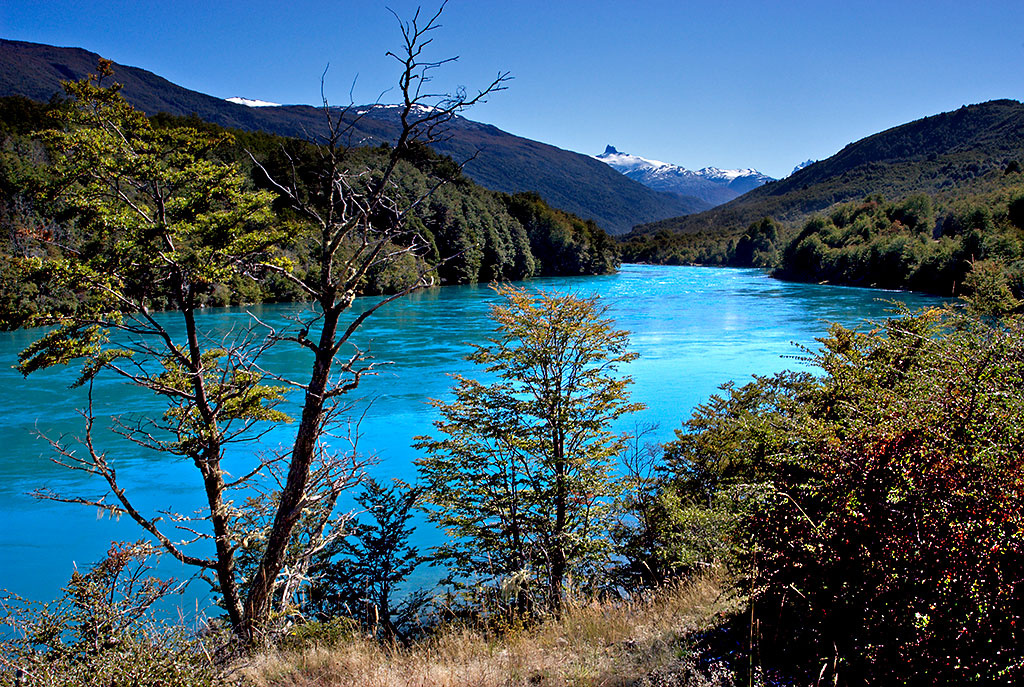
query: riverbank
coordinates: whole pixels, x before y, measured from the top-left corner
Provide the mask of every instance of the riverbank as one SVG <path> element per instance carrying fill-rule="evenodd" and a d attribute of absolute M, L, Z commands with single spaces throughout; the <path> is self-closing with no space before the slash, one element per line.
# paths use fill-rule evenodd
<path fill-rule="evenodd" d="M 302 648 L 268 654 L 238 667 L 241 676 L 255 687 L 310 687 L 326 685 L 333 687 L 452 687 L 463 684 L 478 687 L 561 687 L 567 685 L 691 685 L 695 687 L 732 684 L 729 667 L 722 661 L 702 657 L 701 635 L 722 625 L 724 619 L 742 607 L 725 574 L 719 570 L 686 583 L 671 586 L 650 595 L 624 600 L 606 601 L 580 600 L 570 603 L 563 616 L 528 628 L 511 629 L 503 633 L 463 627 L 449 627 L 407 647 L 384 645 L 362 637 L 345 638 L 332 644 L 314 641 Z"/>

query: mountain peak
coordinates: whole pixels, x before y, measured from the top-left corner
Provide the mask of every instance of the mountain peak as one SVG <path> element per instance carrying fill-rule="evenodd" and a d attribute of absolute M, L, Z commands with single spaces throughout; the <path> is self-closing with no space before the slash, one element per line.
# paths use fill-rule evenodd
<path fill-rule="evenodd" d="M 664 191 L 686 196 L 695 196 L 713 205 L 721 204 L 767 182 L 771 179 L 753 169 L 723 169 L 707 167 L 695 172 L 680 166 L 618 151 L 614 146 L 608 145 L 603 153 L 594 157 L 629 177 L 655 190 Z"/>
<path fill-rule="evenodd" d="M 815 163 L 817 161 L 813 159 L 809 159 L 805 161 L 796 165 L 790 174 L 794 174 L 799 171 Z"/>

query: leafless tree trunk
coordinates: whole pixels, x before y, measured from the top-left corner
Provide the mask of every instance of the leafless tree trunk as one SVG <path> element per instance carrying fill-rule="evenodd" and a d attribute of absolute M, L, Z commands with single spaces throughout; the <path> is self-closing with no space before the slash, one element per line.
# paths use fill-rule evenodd
<path fill-rule="evenodd" d="M 327 201 L 317 206 L 293 176 L 291 182 L 271 178 L 271 182 L 292 202 L 292 207 L 318 227 L 320 234 L 320 278 L 313 283 L 290 277 L 316 302 L 319 311 L 313 319 L 321 322 L 319 337 L 307 336 L 315 322 L 306 321 L 296 333 L 282 338 L 310 350 L 314 357 L 308 382 L 300 386 L 306 391 L 301 416 L 290 457 L 288 471 L 262 560 L 250 584 L 243 608 L 243 633 L 250 642 L 258 642 L 270 611 L 275 582 L 285 562 L 288 546 L 308 497 L 311 466 L 326 429 L 325 424 L 339 397 L 352 390 L 372 367 L 360 351 L 338 362 L 338 354 L 368 317 L 385 305 L 433 282 L 428 271 L 421 272 L 415 281 L 343 324 L 342 317 L 353 301 L 359 283 L 372 268 L 424 250 L 424 239 L 406 227 L 406 217 L 444 182 L 440 179 L 424 196 L 402 205 L 394 190 L 394 171 L 411 141 L 433 141 L 455 115 L 504 87 L 509 75 L 502 73 L 472 98 L 465 93 L 433 94 L 426 88 L 433 70 L 452 60 L 423 61 L 422 54 L 437 26 L 443 6 L 423 24 L 418 11 L 410 22 L 401 24 L 403 47 L 399 53 L 388 53 L 403 66 L 399 82 L 401 91 L 400 130 L 380 175 L 363 184 L 365 170 L 354 171 L 345 167 L 346 141 L 354 125 L 365 113 L 356 113 L 351 106 L 333 111 L 325 98 L 323 105 L 328 127 L 328 136 L 322 146 L 324 165 L 316 195 Z M 386 227 L 375 226 L 374 219 L 384 213 L 392 219 Z"/>

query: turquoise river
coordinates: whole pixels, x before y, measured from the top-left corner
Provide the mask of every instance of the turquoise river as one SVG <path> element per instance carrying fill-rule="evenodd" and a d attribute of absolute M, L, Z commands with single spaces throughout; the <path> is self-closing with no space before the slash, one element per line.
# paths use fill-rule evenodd
<path fill-rule="evenodd" d="M 814 346 L 831 321 L 859 327 L 885 317 L 895 299 L 915 308 L 938 301 L 920 295 L 791 283 L 771 279 L 759 270 L 625 265 L 617 274 L 599 277 L 533 280 L 527 286 L 600 296 L 619 327 L 630 331 L 632 347 L 641 356 L 625 370 L 634 378 L 633 398 L 648 407 L 620 428 L 631 429 L 636 421 L 658 424 L 653 440 L 668 441 L 695 405 L 707 399 L 723 383 L 802 366 L 799 346 Z M 51 449 L 42 436 L 71 439 L 82 432 L 83 391 L 69 388 L 76 370 L 66 368 L 39 373 L 26 380 L 14 369 L 18 352 L 33 340 L 38 331 L 0 332 L 0 524 L 0 587 L 37 601 L 54 599 L 76 565 L 83 568 L 101 558 L 112 540 L 136 540 L 143 534 L 132 521 L 98 517 L 93 508 L 34 499 L 29 492 L 44 487 L 72 496 L 99 496 L 101 485 L 50 462 Z M 361 415 L 359 451 L 376 457 L 375 477 L 414 480 L 412 438 L 431 431 L 433 414 L 427 400 L 447 397 L 450 373 L 475 374 L 464 358 L 469 343 L 482 342 L 489 332 L 488 307 L 497 297 L 486 285 L 429 289 L 392 304 L 369 319 L 357 338 L 380 361 L 392 361 L 378 376 L 366 379 L 352 398 L 355 413 Z M 200 509 L 197 476 L 189 463 L 152 455 L 105 437 L 103 445 L 117 465 L 120 479 L 148 511 Z M 112 378 L 96 386 L 97 413 L 105 425 L 113 415 L 142 415 L 160 412 L 152 399 Z M 250 311 L 238 308 L 209 310 L 199 321 L 211 340 L 221 340 L 251 323 Z M 277 371 L 298 373 L 309 366 L 307 358 L 282 348 L 266 363 Z M 262 321 L 280 323 L 303 305 L 281 305 L 250 309 Z M 267 447 L 288 444 L 290 427 L 284 426 L 262 438 Z M 188 577 L 189 572 L 166 562 L 160 569 L 177 577 Z M 197 582 L 185 600 L 190 607 L 203 591 Z M 423 547 L 441 535 L 424 530 Z M 233 463 L 240 470 L 247 456 L 238 454 Z"/>

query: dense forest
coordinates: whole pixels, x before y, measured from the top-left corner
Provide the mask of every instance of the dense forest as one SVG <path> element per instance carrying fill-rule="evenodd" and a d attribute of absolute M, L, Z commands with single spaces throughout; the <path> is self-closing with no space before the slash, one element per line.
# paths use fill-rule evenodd
<path fill-rule="evenodd" d="M 422 238 L 427 249 L 367 275 L 360 289 L 365 294 L 388 293 L 425 265 L 436 267 L 435 283 L 456 284 L 524 279 L 532 276 L 598 274 L 614 271 L 618 264 L 617 245 L 595 224 L 549 206 L 536 194 L 524 193 L 509 195 L 486 190 L 462 174 L 459 164 L 421 144 L 412 144 L 403 154 L 397 176 L 400 198 L 396 212 L 404 212 L 421 195 L 427 198 L 411 209 L 410 223 Z M 44 281 L 39 262 L 58 245 L 87 247 L 92 239 L 58 199 L 59 191 L 50 170 L 50 152 L 41 133 L 58 125 L 54 113 L 68 105 L 57 98 L 45 105 L 20 97 L 0 98 L 0 309 L 4 327 L 17 326 L 34 312 L 74 307 L 75 295 L 53 291 Z M 222 141 L 210 154 L 211 159 L 241 166 L 252 188 L 277 192 L 270 178 L 314 175 L 319 158 L 315 144 L 259 132 L 228 130 L 195 118 L 159 114 L 151 118 L 153 128 L 167 130 L 186 126 Z M 207 305 L 222 305 L 300 300 L 304 297 L 286 279 L 272 278 L 258 282 L 236 278 L 203 294 Z M 312 269 L 310 234 L 281 197 L 273 204 L 278 223 L 287 228 L 278 247 L 300 275 Z M 388 146 L 351 148 L 346 162 L 357 169 L 378 169 L 387 160 Z"/>
<path fill-rule="evenodd" d="M 970 293 L 972 270 L 996 268 L 1016 297 L 1024 296 L 1024 184 L 1019 165 L 1011 164 L 991 176 L 987 190 L 975 193 L 945 194 L 936 198 L 922 193 L 891 202 L 878 195 L 835 206 L 794 228 L 765 217 L 739 234 L 706 232 L 676 233 L 664 230 L 630 237 L 621 244 L 625 261 L 671 264 L 697 264 L 770 268 L 776 277 L 802 281 L 913 290 L 942 295 Z"/>

